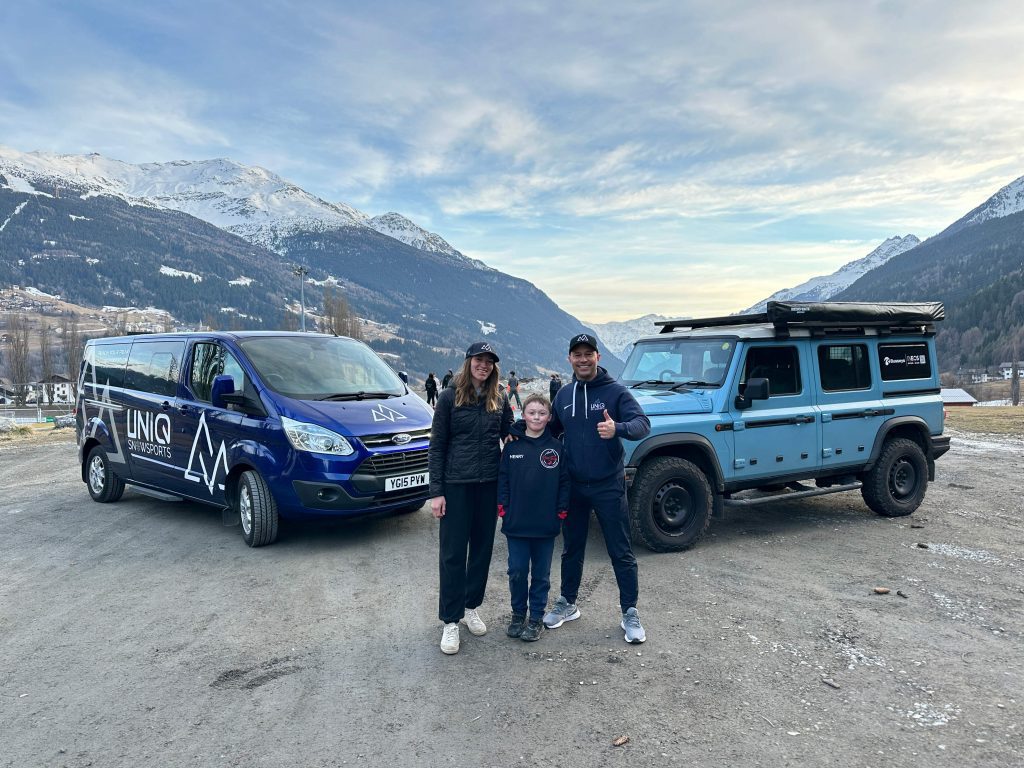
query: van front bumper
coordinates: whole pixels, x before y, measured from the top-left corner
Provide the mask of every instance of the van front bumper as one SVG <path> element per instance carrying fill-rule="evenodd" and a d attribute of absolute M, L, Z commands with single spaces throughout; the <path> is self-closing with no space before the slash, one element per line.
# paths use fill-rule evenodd
<path fill-rule="evenodd" d="M 416 503 L 423 503 L 429 498 L 429 485 L 379 495 L 354 497 L 341 485 L 336 483 L 304 481 L 294 480 L 292 484 L 292 488 L 303 507 L 313 512 L 332 512 L 369 513 L 410 506 Z"/>

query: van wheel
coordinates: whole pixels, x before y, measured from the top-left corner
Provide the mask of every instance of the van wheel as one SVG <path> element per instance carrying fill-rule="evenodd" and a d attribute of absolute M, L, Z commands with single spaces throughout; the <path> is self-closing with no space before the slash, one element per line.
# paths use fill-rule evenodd
<path fill-rule="evenodd" d="M 715 499 L 710 483 L 702 470 L 688 460 L 670 456 L 655 458 L 645 463 L 639 471 L 630 495 L 630 515 L 633 538 L 654 552 L 679 551 L 692 547 L 704 534 L 710 522 Z"/>
<path fill-rule="evenodd" d="M 875 465 L 863 478 L 862 495 L 867 505 L 877 514 L 888 517 L 896 517 L 910 515 L 919 507 L 925 495 L 928 479 L 927 461 L 921 447 L 912 440 L 904 438 L 889 440 L 883 448 Z"/>
<path fill-rule="evenodd" d="M 98 446 L 94 446 L 89 453 L 86 462 L 86 480 L 89 492 L 93 500 L 102 503 L 115 502 L 121 498 L 125 489 L 125 483 L 112 472 L 108 458 L 104 450 Z"/>
<path fill-rule="evenodd" d="M 252 548 L 271 544 L 277 539 L 279 520 L 278 507 L 267 485 L 257 471 L 248 470 L 241 475 L 236 503 L 245 542 Z"/>

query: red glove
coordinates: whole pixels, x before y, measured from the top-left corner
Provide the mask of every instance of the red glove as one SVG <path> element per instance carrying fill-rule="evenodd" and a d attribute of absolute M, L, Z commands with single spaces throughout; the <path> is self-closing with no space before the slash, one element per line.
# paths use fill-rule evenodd
<path fill-rule="evenodd" d="M 504 517 L 506 512 L 505 508 L 503 504 L 498 504 L 498 515 L 499 519 Z"/>
<path fill-rule="evenodd" d="M 567 518 L 568 514 L 567 510 L 562 510 L 557 513 L 557 515 L 560 520 L 564 520 Z"/>

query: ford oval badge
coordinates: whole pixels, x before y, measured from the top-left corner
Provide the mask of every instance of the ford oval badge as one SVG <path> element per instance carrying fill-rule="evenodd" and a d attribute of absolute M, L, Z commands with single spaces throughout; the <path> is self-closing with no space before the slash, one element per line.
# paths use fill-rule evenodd
<path fill-rule="evenodd" d="M 392 438 L 392 442 L 397 445 L 404 445 L 408 443 L 413 438 L 407 433 L 397 433 Z"/>

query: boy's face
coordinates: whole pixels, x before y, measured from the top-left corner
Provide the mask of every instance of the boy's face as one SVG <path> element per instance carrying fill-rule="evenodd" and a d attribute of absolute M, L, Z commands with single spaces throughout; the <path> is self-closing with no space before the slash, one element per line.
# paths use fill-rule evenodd
<path fill-rule="evenodd" d="M 550 412 L 542 403 L 534 401 L 528 404 L 524 410 L 523 415 L 527 428 L 535 432 L 542 432 L 550 420 Z"/>

